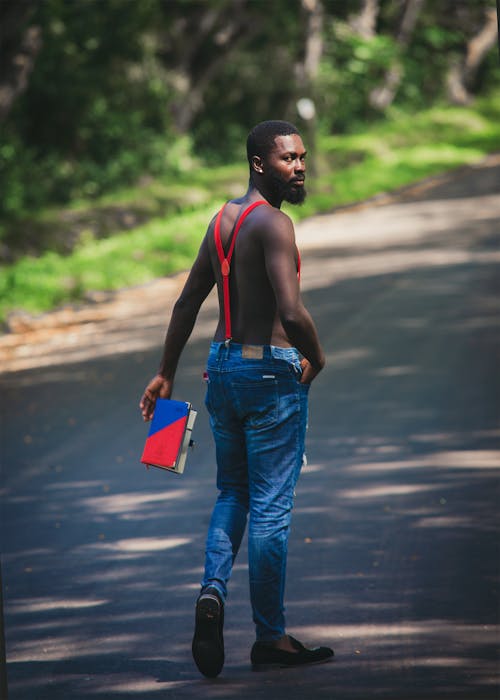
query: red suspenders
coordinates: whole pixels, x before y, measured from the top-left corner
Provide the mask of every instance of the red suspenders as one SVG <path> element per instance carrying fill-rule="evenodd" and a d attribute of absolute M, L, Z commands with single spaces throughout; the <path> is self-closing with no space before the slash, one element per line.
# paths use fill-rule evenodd
<path fill-rule="evenodd" d="M 224 252 L 221 239 L 220 230 L 220 222 L 225 206 L 225 204 L 220 211 L 216 219 L 214 232 L 215 244 L 220 264 L 223 284 L 223 295 L 225 322 L 225 331 L 226 345 L 231 339 L 230 291 L 229 286 L 230 264 L 236 241 L 237 235 L 247 215 L 255 208 L 263 204 L 269 204 L 264 200 L 259 200 L 249 205 L 238 218 L 234 227 L 232 235 L 230 235 L 230 243 L 227 255 Z M 300 281 L 300 253 L 298 259 L 298 276 Z"/>

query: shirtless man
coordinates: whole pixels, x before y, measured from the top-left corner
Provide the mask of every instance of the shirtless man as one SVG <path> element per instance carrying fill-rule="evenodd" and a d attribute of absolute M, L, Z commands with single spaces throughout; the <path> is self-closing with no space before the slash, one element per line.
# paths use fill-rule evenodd
<path fill-rule="evenodd" d="M 157 397 L 170 398 L 179 357 L 191 333 L 201 304 L 217 283 L 220 313 L 207 364 L 208 384 L 206 401 L 216 446 L 218 495 L 209 528 L 206 547 L 205 572 L 197 602 L 192 650 L 197 667 L 207 678 L 219 675 L 224 663 L 223 623 L 227 586 L 248 518 L 248 543 L 250 595 L 257 638 L 250 653 L 254 669 L 324 662 L 334 655 L 326 646 L 310 650 L 285 632 L 284 595 L 288 535 L 295 487 L 303 460 L 309 386 L 326 362 L 313 321 L 302 303 L 299 288 L 300 260 L 291 219 L 280 210 L 281 202 L 300 203 L 305 199 L 305 150 L 297 128 L 285 121 L 267 121 L 256 125 L 247 138 L 247 150 L 250 172 L 249 188 L 243 197 L 230 201 L 211 222 L 181 295 L 174 306 L 158 374 L 148 384 L 140 403 L 144 420 L 151 420 Z"/>

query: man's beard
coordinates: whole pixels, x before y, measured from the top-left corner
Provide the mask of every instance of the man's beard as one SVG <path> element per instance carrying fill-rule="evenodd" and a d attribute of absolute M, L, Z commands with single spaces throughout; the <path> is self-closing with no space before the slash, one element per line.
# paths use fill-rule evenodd
<path fill-rule="evenodd" d="M 271 172 L 271 185 L 273 189 L 273 192 L 280 201 L 285 201 L 291 204 L 302 204 L 307 196 L 307 193 L 304 185 L 297 185 L 292 181 L 286 181 L 278 174 Z"/>

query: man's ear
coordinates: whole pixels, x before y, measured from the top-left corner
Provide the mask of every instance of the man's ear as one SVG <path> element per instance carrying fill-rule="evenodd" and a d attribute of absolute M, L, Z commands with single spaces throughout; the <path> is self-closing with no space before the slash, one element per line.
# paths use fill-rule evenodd
<path fill-rule="evenodd" d="M 263 163 L 261 158 L 262 157 L 254 155 L 256 156 L 252 156 L 252 170 L 260 174 L 264 173 Z"/>

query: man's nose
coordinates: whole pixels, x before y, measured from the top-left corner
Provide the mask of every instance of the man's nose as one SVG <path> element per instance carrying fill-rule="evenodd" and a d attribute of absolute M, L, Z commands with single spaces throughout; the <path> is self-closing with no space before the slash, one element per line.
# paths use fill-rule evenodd
<path fill-rule="evenodd" d="M 295 162 L 295 171 L 298 172 L 305 172 L 306 168 L 306 166 L 305 161 L 299 158 L 297 158 Z"/>

